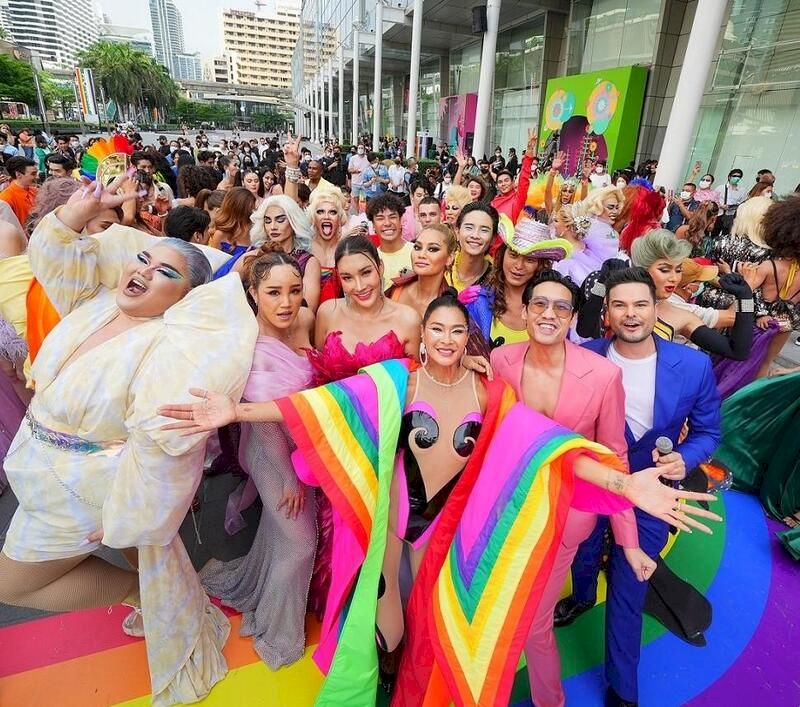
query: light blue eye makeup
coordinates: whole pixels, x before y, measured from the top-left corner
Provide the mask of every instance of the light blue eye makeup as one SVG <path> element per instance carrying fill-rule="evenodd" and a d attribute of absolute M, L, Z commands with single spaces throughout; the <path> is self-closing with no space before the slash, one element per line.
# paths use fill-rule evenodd
<path fill-rule="evenodd" d="M 179 273 L 173 270 L 166 268 L 160 268 L 156 271 L 170 279 L 179 280 L 177 279 L 182 279 L 183 276 Z"/>

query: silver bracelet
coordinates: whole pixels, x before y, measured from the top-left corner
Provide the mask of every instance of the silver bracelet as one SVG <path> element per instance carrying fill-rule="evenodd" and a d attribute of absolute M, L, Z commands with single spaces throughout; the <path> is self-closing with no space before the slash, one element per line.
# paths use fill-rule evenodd
<path fill-rule="evenodd" d="M 752 299 L 740 300 L 736 299 L 736 311 L 742 313 L 755 313 L 754 300 Z"/>
<path fill-rule="evenodd" d="M 604 284 L 598 281 L 596 281 L 591 288 L 590 293 L 596 295 L 600 297 L 605 297 L 606 292 L 606 288 Z"/>
<path fill-rule="evenodd" d="M 302 173 L 299 167 L 286 167 L 285 173 L 286 175 L 286 179 L 290 182 L 295 183 L 299 182 L 302 177 Z"/>

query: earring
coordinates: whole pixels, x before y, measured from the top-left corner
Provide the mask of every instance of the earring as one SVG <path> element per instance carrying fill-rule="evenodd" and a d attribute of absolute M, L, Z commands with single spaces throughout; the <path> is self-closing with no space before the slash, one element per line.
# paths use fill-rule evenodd
<path fill-rule="evenodd" d="M 421 342 L 419 349 L 419 360 L 423 367 L 427 362 L 427 351 L 424 343 Z"/>

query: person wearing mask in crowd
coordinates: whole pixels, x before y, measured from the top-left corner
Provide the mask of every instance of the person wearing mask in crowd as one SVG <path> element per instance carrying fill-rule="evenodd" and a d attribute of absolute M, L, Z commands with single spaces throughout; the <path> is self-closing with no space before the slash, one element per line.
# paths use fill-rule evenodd
<path fill-rule="evenodd" d="M 209 240 L 209 246 L 217 248 L 232 257 L 215 273 L 215 277 L 219 278 L 231 271 L 237 260 L 252 248 L 250 235 L 251 225 L 251 216 L 255 208 L 255 198 L 251 192 L 242 187 L 233 187 L 227 191 L 220 208 L 214 216 L 214 230 Z"/>
<path fill-rule="evenodd" d="M 406 166 L 406 173 L 404 178 L 410 194 L 410 186 L 411 182 L 422 180 L 422 176 L 419 171 L 417 161 L 414 157 L 410 157 L 407 161 Z"/>
<path fill-rule="evenodd" d="M 8 203 L 20 223 L 24 225 L 33 207 L 37 193 L 36 183 L 37 175 L 36 163 L 28 157 L 13 157 L 7 160 L 5 167 L 11 179 L 9 184 L 0 194 L 0 200 Z"/>
<path fill-rule="evenodd" d="M 166 136 L 162 135 L 157 139 L 159 144 L 158 151 L 162 156 L 167 157 L 171 154 L 171 146 Z"/>
<path fill-rule="evenodd" d="M 370 200 L 386 192 L 387 186 L 389 182 L 388 169 L 381 163 L 377 153 L 370 152 L 368 158 L 368 167 L 364 170 L 363 175 L 362 186 L 367 199 Z"/>
<path fill-rule="evenodd" d="M 469 192 L 466 188 L 452 184 L 447 191 L 446 197 L 442 203 L 445 223 L 456 229 L 459 216 L 464 207 L 473 202 Z"/>
<path fill-rule="evenodd" d="M 63 154 L 54 152 L 47 155 L 45 159 L 46 171 L 48 177 L 72 177 L 73 173 L 76 168 L 76 164 L 67 156 Z"/>
<path fill-rule="evenodd" d="M 606 162 L 602 160 L 599 160 L 594 163 L 589 179 L 593 189 L 596 189 L 608 187 L 612 185 L 611 177 L 607 171 Z"/>
<path fill-rule="evenodd" d="M 712 188 L 714 181 L 714 175 L 707 173 L 701 177 L 698 183 L 698 188 L 695 192 L 694 199 L 700 203 L 709 201 L 713 201 L 719 205 L 721 198 L 718 191 Z"/>
<path fill-rule="evenodd" d="M 712 239 L 711 235 L 714 230 L 720 211 L 719 205 L 714 201 L 708 201 L 699 204 L 686 225 L 679 226 L 675 233 L 677 237 L 688 242 L 692 247 L 690 257 L 706 257 L 712 246 Z"/>
<path fill-rule="evenodd" d="M 42 180 L 46 175 L 47 170 L 46 165 L 46 157 L 51 153 L 45 136 L 40 134 L 35 137 L 34 160 L 37 164 L 40 177 Z"/>
<path fill-rule="evenodd" d="M 439 200 L 445 200 L 447 192 L 453 184 L 453 180 L 451 174 L 446 171 L 439 182 L 435 185 L 433 196 Z"/>
<path fill-rule="evenodd" d="M 338 187 L 346 186 L 348 173 L 347 170 L 347 165 L 341 152 L 341 149 L 338 144 L 333 146 L 330 157 L 322 159 L 326 167 L 325 178 L 332 184 Z"/>
<path fill-rule="evenodd" d="M 393 164 L 388 168 L 388 191 L 402 198 L 406 193 L 407 187 L 405 179 L 406 171 L 402 164 L 402 160 L 399 156 L 394 158 Z"/>
<path fill-rule="evenodd" d="M 389 288 L 393 279 L 411 272 L 411 262 L 412 244 L 402 239 L 402 229 L 401 222 L 405 207 L 398 197 L 389 194 L 385 194 L 373 198 L 367 204 L 367 215 L 379 240 L 378 253 L 382 263 L 384 290 Z"/>
<path fill-rule="evenodd" d="M 178 206 L 170 210 L 164 221 L 164 232 L 165 236 L 179 239 L 191 243 L 206 245 L 208 241 L 208 228 L 211 219 L 208 213 L 201 209 L 190 206 Z"/>
<path fill-rule="evenodd" d="M 495 150 L 494 158 L 492 162 L 492 173 L 496 176 L 501 170 L 505 169 L 506 163 L 505 159 L 502 153 L 502 148 L 498 145 Z"/>
<path fill-rule="evenodd" d="M 473 285 L 483 285 L 487 283 L 491 273 L 492 260 L 487 256 L 499 224 L 499 213 L 490 205 L 479 203 L 468 203 L 460 210 L 455 226 L 458 244 L 458 249 L 453 266 L 449 275 L 449 284 L 460 292 Z"/>
<path fill-rule="evenodd" d="M 504 168 L 513 176 L 511 177 L 515 179 L 519 170 L 519 162 L 516 150 L 514 147 L 510 147 L 508 151 L 508 159 Z M 534 154 L 525 149 L 523 156 Z"/>
<path fill-rule="evenodd" d="M 610 275 L 606 284 L 606 302 L 613 338 L 595 340 L 584 345 L 589 350 L 606 357 L 621 369 L 625 411 L 625 439 L 627 443 L 629 470 L 635 475 L 654 464 L 665 467 L 663 477 L 672 482 L 681 481 L 688 471 L 710 458 L 720 441 L 720 404 L 710 360 L 705 354 L 663 340 L 653 333 L 657 321 L 656 286 L 647 271 L 638 267 L 616 271 Z M 650 572 L 644 576 L 631 567 L 620 545 L 612 545 L 610 557 L 608 597 L 606 603 L 606 706 L 619 707 L 638 703 L 638 667 L 641 644 L 642 617 Z M 579 546 L 572 567 L 573 592 L 571 596 L 558 602 L 555 611 L 556 626 L 567 625 L 594 605 L 606 522 L 602 517 L 589 538 Z M 669 538 L 669 526 L 664 521 L 635 508 L 640 548 L 655 562 Z M 661 456 L 655 447 L 657 437 L 668 437 L 675 447 L 673 452 Z M 678 511 L 676 515 L 687 521 L 684 530 L 698 529 L 697 521 Z M 688 418 L 688 435 L 681 434 Z"/>
<path fill-rule="evenodd" d="M 693 182 L 688 182 L 683 185 L 681 192 L 677 195 L 674 195 L 668 207 L 667 212 L 668 217 L 664 227 L 668 230 L 675 232 L 691 218 L 692 214 L 699 206 L 699 202 L 694 199 L 694 194 L 696 190 L 696 186 Z"/>
<path fill-rule="evenodd" d="M 717 233 L 729 233 L 735 217 L 738 206 L 748 197 L 744 190 L 739 185 L 743 175 L 743 170 L 734 167 L 729 173 L 726 183 L 717 189 L 719 196 L 717 203 L 721 206 L 722 210 L 720 217 L 718 218 Z"/>
<path fill-rule="evenodd" d="M 362 196 L 363 188 L 364 174 L 371 163 L 366 156 L 366 151 L 363 145 L 358 145 L 355 150 L 355 154 L 351 156 L 348 162 L 347 169 L 351 182 L 351 186 L 353 198 L 357 200 Z"/>
<path fill-rule="evenodd" d="M 418 219 L 420 224 L 420 228 L 426 228 L 432 225 L 442 223 L 442 213 L 441 206 L 436 198 L 431 196 L 425 196 L 420 202 L 418 209 Z"/>
<path fill-rule="evenodd" d="M 154 187 L 167 199 L 170 204 L 174 201 L 175 197 L 171 187 L 163 181 L 159 181 L 155 173 L 155 168 L 154 161 L 151 155 L 143 151 L 136 151 L 131 156 L 131 164 L 138 170 L 148 175 L 153 178 Z"/>
<path fill-rule="evenodd" d="M 495 180 L 491 170 L 491 165 L 487 160 L 481 159 L 478 163 L 480 170 L 480 176 L 486 184 L 487 192 L 486 198 L 490 201 L 496 196 Z"/>
<path fill-rule="evenodd" d="M 528 284 L 544 270 L 550 269 L 553 262 L 568 257 L 571 247 L 562 239 L 553 239 L 547 226 L 527 217 L 522 218 L 515 226 L 506 216 L 501 216 L 499 230 L 501 243 L 496 253 L 489 281 L 478 289 L 474 300 L 467 305 L 472 320 L 491 349 L 507 344 L 514 344 L 528 339 L 524 313 L 523 296 Z M 462 295 L 462 299 L 473 299 Z"/>
<path fill-rule="evenodd" d="M 522 163 L 517 187 L 514 186 L 514 176 L 507 170 L 495 171 L 495 180 L 497 195 L 492 199 L 491 204 L 500 214 L 504 214 L 510 218 L 512 223 L 516 223 L 518 217 L 526 203 L 531 176 L 532 158 L 536 150 L 538 139 L 535 131 L 529 130 L 527 148 Z"/>
<path fill-rule="evenodd" d="M 413 273 L 405 277 L 396 278 L 386 294 L 390 299 L 410 306 L 422 316 L 429 305 L 433 300 L 442 295 L 447 288 L 446 274 L 452 266 L 457 245 L 452 229 L 439 223 L 422 229 L 414 242 L 411 257 L 411 266 Z"/>

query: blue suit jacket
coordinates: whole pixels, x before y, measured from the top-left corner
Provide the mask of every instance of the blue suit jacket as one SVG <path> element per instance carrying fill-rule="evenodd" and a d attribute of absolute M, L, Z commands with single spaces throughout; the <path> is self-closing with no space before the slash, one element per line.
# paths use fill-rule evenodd
<path fill-rule="evenodd" d="M 652 455 L 657 437 L 665 436 L 671 439 L 676 450 L 683 456 L 687 471 L 710 458 L 719 444 L 721 437 L 720 397 L 718 393 L 710 359 L 706 354 L 686 346 L 672 343 L 654 336 L 657 352 L 656 384 L 653 428 L 639 440 L 635 440 L 627 424 L 625 432 L 628 445 L 629 466 L 632 472 L 653 466 Z M 613 339 L 595 339 L 585 343 L 586 348 L 605 356 Z M 678 444 L 679 435 L 688 417 L 689 433 L 683 443 Z"/>

